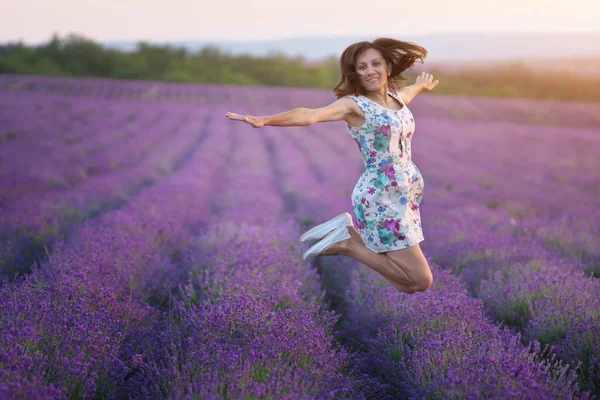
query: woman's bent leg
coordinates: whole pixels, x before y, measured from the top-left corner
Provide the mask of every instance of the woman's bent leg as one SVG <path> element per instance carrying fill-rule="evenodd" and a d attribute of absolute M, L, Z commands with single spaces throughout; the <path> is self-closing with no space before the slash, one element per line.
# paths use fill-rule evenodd
<path fill-rule="evenodd" d="M 348 226 L 347 228 L 351 238 L 332 246 L 320 254 L 326 255 L 342 255 L 347 256 L 356 260 L 376 271 L 389 281 L 400 291 L 408 294 L 412 294 L 418 291 L 425 291 L 431 286 L 432 280 L 432 275 L 428 264 L 418 244 L 409 248 L 382 253 L 376 253 L 366 247 L 358 231 L 353 226 Z"/>
<path fill-rule="evenodd" d="M 429 289 L 433 282 L 433 276 L 429 265 L 421 249 L 419 243 L 408 248 L 383 253 L 401 268 L 404 270 L 414 283 L 414 288 L 418 291 L 425 291 Z"/>

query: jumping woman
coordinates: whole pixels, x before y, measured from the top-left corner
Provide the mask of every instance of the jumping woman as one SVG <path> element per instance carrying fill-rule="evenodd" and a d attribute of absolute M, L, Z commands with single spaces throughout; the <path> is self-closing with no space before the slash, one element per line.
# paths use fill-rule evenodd
<path fill-rule="evenodd" d="M 412 43 L 388 38 L 379 38 L 372 42 L 364 41 L 356 43 L 345 49 L 340 58 L 341 79 L 334 89 L 337 100 L 325 107 L 314 109 L 299 107 L 276 115 L 259 117 L 228 112 L 226 118 L 245 122 L 256 128 L 267 126 L 307 126 L 321 122 L 345 121 L 347 129 L 358 145 L 365 163 L 365 171 L 360 177 L 351 194 L 356 227 L 349 213 L 343 213 L 328 221 L 311 229 L 302 235 L 301 241 L 319 239 L 317 243 L 306 251 L 304 259 L 321 255 L 341 255 L 350 257 L 371 268 L 391 282 L 399 291 L 410 294 L 429 289 L 433 281 L 432 271 L 418 244 L 423 240 L 419 206 L 423 196 L 424 180 L 418 168 L 411 160 L 411 142 L 415 128 L 414 118 L 407 105 L 422 90 L 432 90 L 439 82 L 430 74 L 422 72 L 414 84 L 401 88 L 401 82 L 407 79 L 400 75 L 420 58 L 421 64 L 428 53 L 425 49 Z"/>

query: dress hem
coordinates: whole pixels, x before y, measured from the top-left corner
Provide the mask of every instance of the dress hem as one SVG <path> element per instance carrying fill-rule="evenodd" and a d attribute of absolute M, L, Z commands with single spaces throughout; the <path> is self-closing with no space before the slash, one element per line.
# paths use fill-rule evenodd
<path fill-rule="evenodd" d="M 414 242 L 409 244 L 410 245 L 398 248 L 384 250 L 376 249 L 370 246 L 370 243 L 363 240 L 364 245 L 370 250 L 376 253 L 381 253 L 409 248 L 423 241 L 424 241 L 424 237 L 422 236 Z"/>

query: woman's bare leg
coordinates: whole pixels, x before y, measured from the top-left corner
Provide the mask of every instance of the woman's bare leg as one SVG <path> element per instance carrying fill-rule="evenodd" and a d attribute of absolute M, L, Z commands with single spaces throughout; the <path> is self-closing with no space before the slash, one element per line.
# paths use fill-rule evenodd
<path fill-rule="evenodd" d="M 348 226 L 347 229 L 351 237 L 343 241 L 333 244 L 323 251 L 320 255 L 343 255 L 354 259 L 378 272 L 400 291 L 408 294 L 412 294 L 419 291 L 426 291 L 432 284 L 432 275 L 428 264 L 418 244 L 409 248 L 405 249 L 381 253 L 376 253 L 366 247 L 360 235 L 353 226 Z"/>

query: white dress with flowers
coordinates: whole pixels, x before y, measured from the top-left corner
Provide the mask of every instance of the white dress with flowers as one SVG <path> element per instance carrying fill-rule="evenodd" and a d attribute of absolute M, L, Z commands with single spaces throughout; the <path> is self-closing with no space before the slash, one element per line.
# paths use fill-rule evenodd
<path fill-rule="evenodd" d="M 366 121 L 360 128 L 346 124 L 349 132 L 355 140 L 363 157 L 366 169 L 359 179 L 352 192 L 352 198 L 356 227 L 367 247 L 373 251 L 378 253 L 407 248 L 424 240 L 422 230 L 419 205 L 423 196 L 424 181 L 421 173 L 411 159 L 411 142 L 415 128 L 413 115 L 399 96 L 390 91 L 390 95 L 398 100 L 404 106 L 399 110 L 388 109 L 364 96 L 347 96 L 354 100 L 365 114 Z"/>

